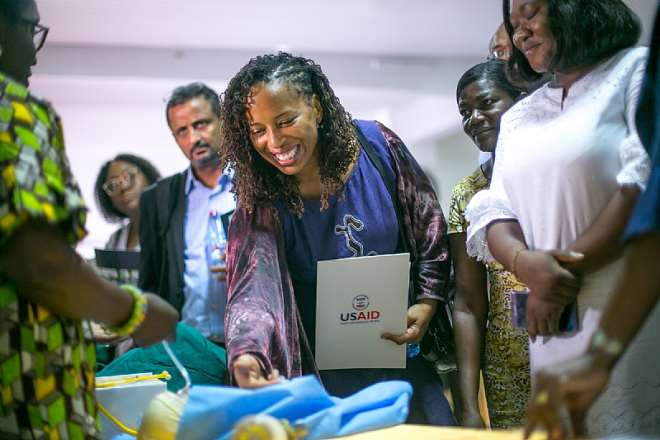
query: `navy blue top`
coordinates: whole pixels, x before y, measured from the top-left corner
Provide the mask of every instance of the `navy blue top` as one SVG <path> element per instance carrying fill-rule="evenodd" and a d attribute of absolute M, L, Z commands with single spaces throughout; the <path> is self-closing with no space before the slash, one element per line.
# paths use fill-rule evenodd
<path fill-rule="evenodd" d="M 636 116 L 637 127 L 640 138 L 651 158 L 651 171 L 646 190 L 640 197 L 629 221 L 624 237 L 625 241 L 640 235 L 652 233 L 660 233 L 660 132 L 659 128 L 660 116 L 660 73 L 659 69 L 660 57 L 660 7 L 659 5 L 655 23 L 647 68 L 641 93 L 639 105 Z"/>
<path fill-rule="evenodd" d="M 377 169 L 364 151 L 360 150 L 358 161 L 345 185 L 341 196 L 330 195 L 328 209 L 320 211 L 320 200 L 304 200 L 304 213 L 301 219 L 293 214 L 282 204 L 277 205 L 282 224 L 286 249 L 286 255 L 304 328 L 313 350 L 315 343 L 316 280 L 318 261 L 351 257 L 396 253 L 398 245 L 399 228 L 393 202 L 386 186 Z M 358 126 L 382 161 L 387 177 L 395 181 L 394 166 L 385 140 L 376 123 L 365 121 L 357 121 Z"/>

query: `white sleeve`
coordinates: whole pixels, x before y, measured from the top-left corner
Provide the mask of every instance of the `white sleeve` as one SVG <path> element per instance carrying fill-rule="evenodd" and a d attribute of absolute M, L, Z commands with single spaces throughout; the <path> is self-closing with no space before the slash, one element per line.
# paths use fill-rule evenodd
<path fill-rule="evenodd" d="M 489 250 L 486 238 L 487 226 L 496 220 L 513 219 L 518 219 L 511 206 L 502 182 L 502 169 L 508 158 L 506 147 L 510 124 L 506 114 L 502 117 L 500 133 L 498 138 L 496 158 L 490 187 L 475 194 L 468 205 L 465 214 L 468 224 L 466 247 L 468 255 L 482 261 L 490 262 L 495 260 Z"/>
<path fill-rule="evenodd" d="M 646 51 L 644 56 L 639 56 L 635 61 L 625 95 L 625 121 L 628 128 L 628 133 L 621 143 L 619 153 L 622 167 L 617 176 L 617 182 L 620 186 L 634 184 L 638 185 L 644 191 L 650 174 L 650 159 L 639 138 L 636 127 L 635 120 L 635 115 L 638 105 L 638 100 L 643 82 L 648 51 Z"/>

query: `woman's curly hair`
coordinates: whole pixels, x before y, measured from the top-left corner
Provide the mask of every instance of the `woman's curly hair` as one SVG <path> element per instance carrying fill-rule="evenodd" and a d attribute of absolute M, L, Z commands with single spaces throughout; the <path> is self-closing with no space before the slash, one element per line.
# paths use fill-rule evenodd
<path fill-rule="evenodd" d="M 246 115 L 251 97 L 252 87 L 260 83 L 265 85 L 277 82 L 284 82 L 311 103 L 314 96 L 318 98 L 324 114 L 318 128 L 318 142 L 316 147 L 319 155 L 320 179 L 322 187 L 321 210 L 328 208 L 328 196 L 340 190 L 343 185 L 342 178 L 347 172 L 360 149 L 351 115 L 340 104 L 320 66 L 310 59 L 281 52 L 252 58 L 231 80 L 223 96 L 221 113 L 222 133 L 222 143 L 229 166 L 234 169 L 233 185 L 239 205 L 251 212 L 256 206 L 272 206 L 275 201 L 282 202 L 294 214 L 302 216 L 304 208 L 296 177 L 283 174 L 259 155 L 251 143 L 249 122 Z"/>

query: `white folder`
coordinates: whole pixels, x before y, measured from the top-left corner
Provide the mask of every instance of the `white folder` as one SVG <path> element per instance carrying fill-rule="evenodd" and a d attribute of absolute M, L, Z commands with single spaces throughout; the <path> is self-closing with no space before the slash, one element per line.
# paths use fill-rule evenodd
<path fill-rule="evenodd" d="M 398 334 L 405 332 L 407 325 L 408 292 L 410 263 L 409 253 L 371 256 L 319 261 L 317 267 L 317 289 L 315 359 L 320 370 L 359 368 L 406 368 L 406 347 L 380 338 L 383 332 Z"/>

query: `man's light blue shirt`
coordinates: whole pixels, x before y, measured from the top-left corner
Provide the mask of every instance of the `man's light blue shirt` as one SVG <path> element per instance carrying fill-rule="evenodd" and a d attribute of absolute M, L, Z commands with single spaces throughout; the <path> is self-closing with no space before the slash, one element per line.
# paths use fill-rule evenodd
<path fill-rule="evenodd" d="M 215 188 L 209 188 L 197 179 L 190 168 L 187 174 L 185 191 L 187 204 L 184 220 L 184 295 L 185 301 L 181 312 L 182 321 L 194 327 L 210 340 L 224 343 L 224 316 L 226 304 L 226 283 L 218 281 L 215 275 L 210 273 L 206 250 L 206 238 L 210 212 L 214 211 L 222 215 L 235 210 L 235 201 L 231 191 L 231 177 L 223 172 L 220 178 L 218 184 Z"/>

